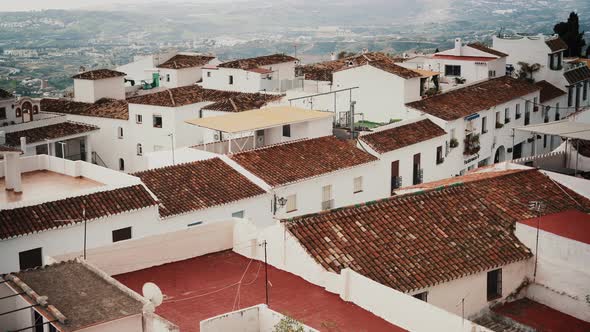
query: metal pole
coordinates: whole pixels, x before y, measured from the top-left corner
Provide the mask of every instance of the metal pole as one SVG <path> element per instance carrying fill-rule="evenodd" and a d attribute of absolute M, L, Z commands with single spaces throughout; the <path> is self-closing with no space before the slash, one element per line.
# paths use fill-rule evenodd
<path fill-rule="evenodd" d="M 515 130 L 516 129 L 512 128 L 512 158 L 510 159 L 514 160 L 514 155 L 515 139 Z"/>
<path fill-rule="evenodd" d="M 268 268 L 267 259 L 267 242 L 265 239 L 263 242 L 264 249 L 265 267 L 265 288 L 266 304 L 268 307 L 269 303 L 268 282 L 268 271 L 267 266 Z"/>
<path fill-rule="evenodd" d="M 0 301 L 1 300 L 17 296 L 25 294 L 25 292 L 19 292 L 21 293 L 17 293 L 6 296 L 0 297 Z"/>
<path fill-rule="evenodd" d="M 41 326 L 48 324 L 55 323 L 53 322 L 58 322 L 58 320 L 51 320 L 53 321 L 48 321 L 43 323 L 34 325 L 24 328 L 23 328 L 16 330 L 9 330 L 9 332 L 19 332 L 28 330 Z"/>
<path fill-rule="evenodd" d="M 85 199 L 83 202 L 83 206 L 82 215 L 84 222 L 84 238 L 83 253 L 83 257 L 85 261 L 87 257 L 87 255 L 86 257 L 87 245 L 87 222 L 85 205 Z"/>
<path fill-rule="evenodd" d="M 576 142 L 576 158 L 575 167 L 574 176 L 577 176 L 578 164 L 579 148 L 579 140 L 580 142 L 579 138 Z"/>
<path fill-rule="evenodd" d="M 535 258 L 534 273 L 533 278 L 533 282 L 535 282 L 536 278 L 537 269 L 538 255 L 539 233 L 540 223 L 540 216 L 538 213 L 537 217 L 537 221 L 536 240 Z"/>
<path fill-rule="evenodd" d="M 16 312 L 23 310 L 32 308 L 41 305 L 39 304 L 36 304 L 32 305 L 25 307 L 1 313 L 0 312 L 0 316 L 5 315 Z"/>

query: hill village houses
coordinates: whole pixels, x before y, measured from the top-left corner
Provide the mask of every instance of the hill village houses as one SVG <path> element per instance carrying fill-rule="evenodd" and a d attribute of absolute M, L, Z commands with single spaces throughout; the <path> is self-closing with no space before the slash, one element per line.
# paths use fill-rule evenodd
<path fill-rule="evenodd" d="M 490 45 L 456 39 L 453 50 L 401 58 L 366 50 L 354 56 L 306 65 L 283 53 L 223 62 L 214 55 L 170 52 L 139 57 L 124 66 L 83 71 L 73 76 L 74 98 L 28 98 L 0 89 L 0 181 L 5 189 L 0 195 L 0 327 L 10 331 L 225 331 L 235 330 L 270 331 L 289 316 L 306 331 L 321 331 L 331 327 L 344 331 L 502 331 L 519 328 L 540 330 L 555 319 L 572 331 L 590 330 L 587 297 L 590 292 L 590 271 L 585 263 L 590 257 L 590 134 L 590 69 L 586 62 L 562 56 L 568 45 L 554 35 L 495 37 Z M 515 78 L 519 62 L 539 63 L 541 69 L 530 79 Z"/>

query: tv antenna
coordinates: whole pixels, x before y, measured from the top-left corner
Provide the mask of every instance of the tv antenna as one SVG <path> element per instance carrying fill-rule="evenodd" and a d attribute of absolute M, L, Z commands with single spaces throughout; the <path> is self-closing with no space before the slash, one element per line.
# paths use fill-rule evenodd
<path fill-rule="evenodd" d="M 83 198 L 82 207 L 82 217 L 80 218 L 73 219 L 55 220 L 53 221 L 60 222 L 66 222 L 74 224 L 84 221 L 83 248 L 83 257 L 85 261 L 87 256 L 86 254 L 87 250 L 87 226 L 86 207 L 85 209 L 86 204 L 86 200 L 84 199 Z"/>
<path fill-rule="evenodd" d="M 159 306 L 163 301 L 163 295 L 159 287 L 155 284 L 151 282 L 146 282 L 142 287 L 142 291 L 143 297 L 150 301 L 155 307 Z"/>

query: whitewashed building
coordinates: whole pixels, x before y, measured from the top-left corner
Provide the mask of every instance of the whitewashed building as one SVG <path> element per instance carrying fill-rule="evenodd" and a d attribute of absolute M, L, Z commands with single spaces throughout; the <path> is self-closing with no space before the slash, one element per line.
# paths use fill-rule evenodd
<path fill-rule="evenodd" d="M 506 62 L 507 54 L 486 46 L 480 43 L 471 43 L 464 45 L 460 38 L 455 38 L 455 48 L 435 53 L 431 55 L 422 55 L 412 58 L 403 60 L 399 65 L 413 69 L 419 69 L 433 71 L 439 73 L 441 90 L 444 90 L 466 84 L 470 84 L 491 78 L 500 77 L 506 75 Z"/>
<path fill-rule="evenodd" d="M 172 88 L 192 85 L 202 80 L 202 68 L 219 64 L 220 62 L 215 56 L 186 53 L 180 53 L 175 55 L 166 61 L 158 65 L 157 68 L 159 75 L 160 85 L 168 88 Z"/>
<path fill-rule="evenodd" d="M 390 171 L 383 176 L 390 174 L 390 188 L 391 192 L 401 187 L 414 185 L 424 182 L 428 182 L 452 176 L 451 169 L 444 166 L 447 134 L 443 129 L 427 118 L 423 117 L 404 121 L 385 126 L 379 127 L 373 132 L 359 135 L 358 147 L 367 151 L 378 158 L 383 165 Z"/>
<path fill-rule="evenodd" d="M 389 192 L 389 185 L 384 179 L 384 169 L 376 157 L 332 136 L 326 136 L 321 138 L 307 139 L 274 145 L 230 155 L 231 160 L 236 163 L 235 167 L 250 178 L 255 177 L 267 185 L 273 195 L 273 214 L 280 218 L 288 218 L 299 215 L 321 211 L 388 196 Z"/>
<path fill-rule="evenodd" d="M 539 103 L 540 88 L 534 84 L 504 76 L 454 90 L 415 102 L 407 104 L 408 117 L 425 115 L 448 133 L 448 140 L 445 146 L 445 165 L 452 174 L 463 174 L 468 170 L 494 163 L 550 151 L 550 144 L 543 145 L 542 137 L 513 131 L 511 128 L 544 122 L 544 117 L 540 107 L 532 106 Z"/>
<path fill-rule="evenodd" d="M 216 65 L 211 65 L 203 67 L 202 81 L 201 85 L 205 88 L 209 89 L 255 93 L 263 91 L 268 92 L 280 92 L 292 87 L 295 83 L 295 67 L 299 61 L 297 58 L 282 54 L 271 55 L 242 59 L 226 62 Z"/>

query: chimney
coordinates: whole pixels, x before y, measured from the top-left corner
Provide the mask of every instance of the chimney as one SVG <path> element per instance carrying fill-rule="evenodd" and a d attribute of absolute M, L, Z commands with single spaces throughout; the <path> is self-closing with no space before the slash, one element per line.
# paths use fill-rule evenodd
<path fill-rule="evenodd" d="M 460 56 L 461 56 L 462 41 L 461 38 L 456 38 L 455 40 L 455 44 L 454 51 L 455 55 Z"/>
<path fill-rule="evenodd" d="M 330 55 L 330 60 L 337 60 L 337 54 L 336 56 L 335 52 L 331 52 Z"/>
<path fill-rule="evenodd" d="M 21 171 L 20 164 L 20 151 L 16 152 L 4 152 L 4 162 L 5 184 L 5 189 L 8 190 L 13 191 L 16 193 L 21 193 L 22 191 Z M 21 141 L 22 144 L 22 138 Z"/>
<path fill-rule="evenodd" d="M 368 48 L 363 48 L 362 50 L 362 54 L 367 54 L 369 52 Z"/>

